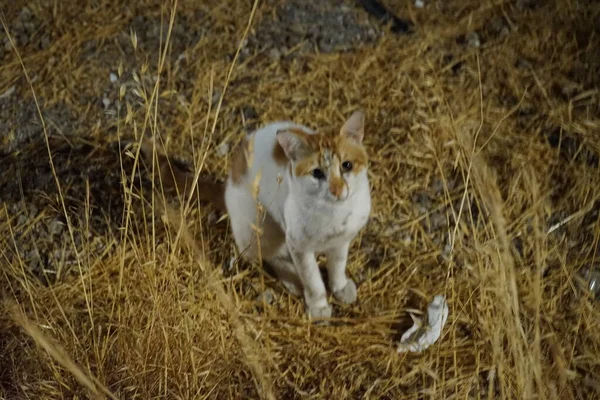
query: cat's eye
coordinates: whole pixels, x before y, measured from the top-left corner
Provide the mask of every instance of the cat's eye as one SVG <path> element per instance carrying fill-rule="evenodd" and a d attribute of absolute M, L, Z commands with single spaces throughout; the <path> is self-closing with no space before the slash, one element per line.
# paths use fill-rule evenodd
<path fill-rule="evenodd" d="M 351 171 L 353 167 L 353 166 L 352 162 L 348 161 L 346 161 L 342 163 L 342 167 L 344 171 Z"/>
<path fill-rule="evenodd" d="M 320 169 L 316 168 L 311 171 L 311 175 L 315 178 L 320 180 L 325 178 L 325 176 L 324 172 Z"/>

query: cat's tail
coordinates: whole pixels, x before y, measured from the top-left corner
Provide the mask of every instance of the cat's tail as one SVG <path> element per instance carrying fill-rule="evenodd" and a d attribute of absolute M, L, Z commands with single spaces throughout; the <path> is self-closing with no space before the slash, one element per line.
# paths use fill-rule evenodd
<path fill-rule="evenodd" d="M 202 202 L 209 202 L 217 209 L 224 212 L 226 208 L 224 199 L 225 187 L 224 183 L 220 182 L 215 182 L 205 178 L 199 178 L 196 187 L 192 188 L 194 180 L 194 174 L 187 165 L 171 157 L 168 157 L 163 148 L 156 142 L 150 139 L 144 138 L 141 145 L 140 151 L 144 163 L 148 166 L 152 165 L 153 146 L 155 147 L 157 164 L 156 169 L 157 180 L 162 186 L 165 191 L 174 191 L 186 201 L 188 200 L 191 191 L 193 190 L 193 199 Z"/>

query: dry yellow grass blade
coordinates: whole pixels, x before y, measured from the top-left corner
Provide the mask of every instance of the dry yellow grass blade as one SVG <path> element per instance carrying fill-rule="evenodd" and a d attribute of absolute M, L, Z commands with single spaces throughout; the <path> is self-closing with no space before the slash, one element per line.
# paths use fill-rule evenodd
<path fill-rule="evenodd" d="M 54 360 L 55 360 L 67 370 L 72 373 L 80 384 L 89 389 L 95 399 L 105 398 L 107 396 L 112 399 L 117 399 L 108 389 L 98 382 L 94 383 L 90 377 L 78 366 L 71 359 L 61 346 L 54 344 L 33 324 L 29 320 L 19 309 L 17 305 L 14 305 L 11 315 L 15 321 L 36 343 L 39 346 L 49 353 Z M 98 390 L 98 386 L 104 394 L 103 397 Z"/>

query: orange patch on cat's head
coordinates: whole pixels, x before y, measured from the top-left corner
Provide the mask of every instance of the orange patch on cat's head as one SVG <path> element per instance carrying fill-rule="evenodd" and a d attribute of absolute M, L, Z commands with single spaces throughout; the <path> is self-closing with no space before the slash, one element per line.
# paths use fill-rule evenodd
<path fill-rule="evenodd" d="M 348 162 L 352 163 L 352 168 L 348 173 L 358 174 L 368 166 L 368 156 L 363 146 L 352 139 L 344 137 L 320 133 L 312 135 L 307 135 L 305 144 L 310 151 L 305 152 L 307 155 L 296 162 L 295 171 L 296 176 L 304 176 L 310 174 L 313 169 L 326 167 L 329 168 L 333 166 L 337 169 L 342 168 L 343 163 Z"/>
<path fill-rule="evenodd" d="M 348 171 L 341 171 L 356 174 L 367 168 L 368 158 L 362 143 L 364 135 L 364 114 L 360 111 L 355 111 L 343 125 L 338 133 L 320 133 L 310 134 L 300 129 L 294 128 L 285 129 L 277 133 L 277 143 L 273 151 L 273 156 L 278 163 L 283 163 L 283 157 L 294 162 L 296 176 L 309 175 L 314 168 L 330 168 L 334 163 L 338 171 L 346 161 L 352 163 L 352 169 Z"/>

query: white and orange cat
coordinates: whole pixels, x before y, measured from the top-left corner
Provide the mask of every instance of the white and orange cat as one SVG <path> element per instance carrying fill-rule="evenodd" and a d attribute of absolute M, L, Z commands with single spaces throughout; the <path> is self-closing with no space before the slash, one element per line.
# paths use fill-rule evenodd
<path fill-rule="evenodd" d="M 316 254 L 325 254 L 330 290 L 339 301 L 352 304 L 358 295 L 355 283 L 346 276 L 346 265 L 350 243 L 367 222 L 371 207 L 370 185 L 367 174 L 368 158 L 362 143 L 364 134 L 364 117 L 361 111 L 355 111 L 337 132 L 329 133 L 317 132 L 305 126 L 286 121 L 268 124 L 247 137 L 233 153 L 230 172 L 224 188 L 212 183 L 199 183 L 197 193 L 201 200 L 211 200 L 217 207 L 226 208 L 238 250 L 248 261 L 255 261 L 260 257 L 273 268 L 283 285 L 294 295 L 303 295 L 310 318 L 328 318 L 333 310 L 328 302 L 326 288 L 318 268 Z M 158 158 L 164 187 L 175 186 L 182 194 L 191 186 L 192 174 L 171 163 L 163 154 Z M 148 156 L 147 146 L 143 152 Z"/>

